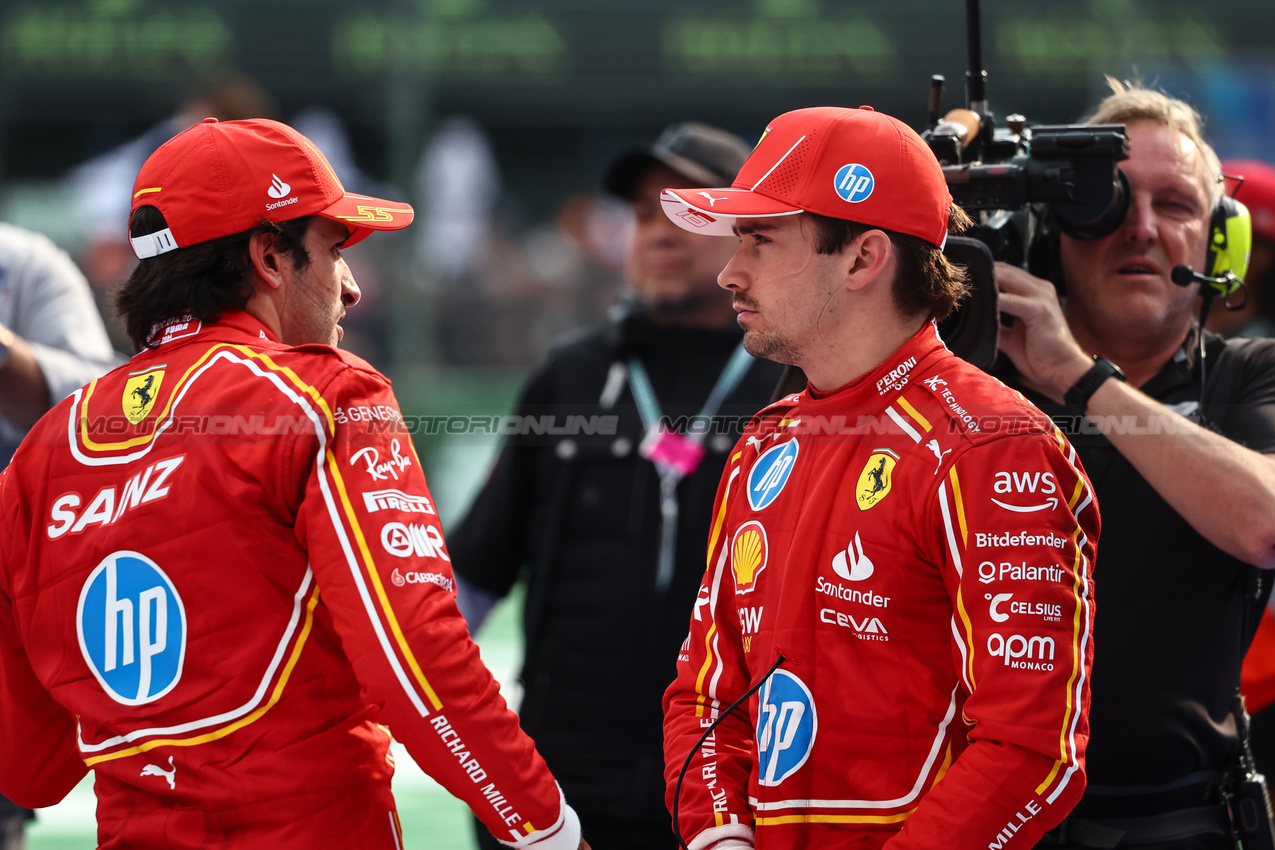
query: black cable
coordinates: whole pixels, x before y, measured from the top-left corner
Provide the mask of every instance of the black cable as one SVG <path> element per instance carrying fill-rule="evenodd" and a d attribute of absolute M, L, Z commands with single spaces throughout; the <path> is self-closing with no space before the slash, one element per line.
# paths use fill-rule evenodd
<path fill-rule="evenodd" d="M 1198 357 L 1200 372 L 1200 406 L 1199 413 L 1202 422 L 1206 373 L 1205 325 L 1213 302 L 1213 296 L 1211 292 L 1205 292 L 1201 306 L 1198 331 Z"/>
<path fill-rule="evenodd" d="M 743 702 L 757 691 L 769 678 L 785 659 L 781 653 L 770 669 L 760 678 L 758 682 L 737 699 L 710 724 L 690 751 L 679 774 L 675 789 L 672 814 L 674 831 L 682 850 L 690 850 L 680 831 L 679 816 L 680 790 L 694 754 L 699 751 L 706 739 L 729 714 Z"/>

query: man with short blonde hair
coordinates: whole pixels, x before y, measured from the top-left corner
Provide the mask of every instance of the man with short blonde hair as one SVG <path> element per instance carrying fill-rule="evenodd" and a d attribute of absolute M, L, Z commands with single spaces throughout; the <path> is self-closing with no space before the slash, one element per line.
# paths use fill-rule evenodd
<path fill-rule="evenodd" d="M 1216 156 L 1200 136 L 1198 114 L 1186 103 L 1140 86 L 1116 82 L 1091 122 L 1124 121 L 1131 142 L 1129 159 L 1120 164 L 1129 182 L 1131 205 L 1121 227 L 1106 237 L 1084 241 L 1062 236 L 1060 252 L 1065 295 L 1061 303 L 1053 285 L 1010 265 L 997 265 L 1000 310 L 1019 319 L 1001 332 L 1000 347 L 1015 367 L 1007 382 L 1024 390 L 1073 440 L 1103 506 L 1102 558 L 1094 576 L 1103 596 L 1097 626 L 1103 646 L 1094 677 L 1087 769 L 1092 783 L 1071 817 L 1047 839 L 1050 847 L 1231 848 L 1231 825 L 1220 789 L 1239 746 L 1233 714 L 1242 659 L 1270 590 L 1269 568 L 1275 565 L 1275 343 L 1268 340 L 1224 340 L 1207 333 L 1201 347 L 1195 311 L 1200 286 L 1176 284 L 1172 271 L 1180 265 L 1209 274 L 1222 178 Z"/>

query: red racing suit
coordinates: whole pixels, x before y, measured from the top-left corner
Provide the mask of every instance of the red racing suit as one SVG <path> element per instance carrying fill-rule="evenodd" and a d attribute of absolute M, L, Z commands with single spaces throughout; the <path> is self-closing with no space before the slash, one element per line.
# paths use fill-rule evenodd
<path fill-rule="evenodd" d="M 94 768 L 101 847 L 399 848 L 401 839 L 391 788 L 390 730 L 421 766 L 470 807 L 502 842 L 525 849 L 575 850 L 580 826 L 542 759 L 502 699 L 456 608 L 451 565 L 422 469 L 387 379 L 357 358 L 323 345 L 285 347 L 247 313 L 232 312 L 213 325 L 189 319 L 165 326 L 160 344 L 60 403 L 31 431 L 0 481 L 0 772 L 0 792 L 25 806 L 51 806 Z"/>
<path fill-rule="evenodd" d="M 691 850 L 742 848 L 968 848 L 998 850 L 1028 849 L 1075 805 L 1083 792 L 1093 613 L 1091 575 L 1100 521 L 1091 488 L 1073 450 L 1048 420 L 1017 393 L 946 351 L 930 322 L 885 363 L 836 392 L 794 394 L 763 410 L 733 452 L 719 487 L 709 541 L 708 566 L 665 706 L 666 776 L 670 811 L 688 754 L 691 759 L 678 796 L 678 825 Z M 697 750 L 695 744 L 727 707 L 760 682 L 760 691 L 724 719 Z"/>

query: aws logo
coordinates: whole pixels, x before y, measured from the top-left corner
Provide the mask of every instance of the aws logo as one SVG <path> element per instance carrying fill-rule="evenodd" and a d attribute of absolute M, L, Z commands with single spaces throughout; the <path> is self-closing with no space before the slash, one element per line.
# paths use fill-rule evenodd
<path fill-rule="evenodd" d="M 121 398 L 123 412 L 130 423 L 136 425 L 146 418 L 154 407 L 165 372 L 163 366 L 132 373 L 126 381 Z"/>
<path fill-rule="evenodd" d="M 1036 501 L 1030 497 L 1039 491 L 1042 496 L 1059 493 L 1059 488 L 1055 476 L 1050 472 L 1023 473 L 1013 472 L 997 472 L 992 490 L 1000 494 L 1027 496 L 1029 501 Z M 1023 505 L 1008 503 L 992 497 L 991 501 L 1004 509 L 1018 513 L 1028 513 L 1048 509 L 1056 509 L 1059 503 L 1058 497 L 1042 498 L 1040 504 Z"/>
<path fill-rule="evenodd" d="M 731 552 L 731 563 L 735 581 L 736 593 L 742 595 L 753 591 L 760 573 L 766 568 L 768 557 L 768 543 L 764 527 L 758 521 L 750 521 L 740 526 L 736 533 Z"/>

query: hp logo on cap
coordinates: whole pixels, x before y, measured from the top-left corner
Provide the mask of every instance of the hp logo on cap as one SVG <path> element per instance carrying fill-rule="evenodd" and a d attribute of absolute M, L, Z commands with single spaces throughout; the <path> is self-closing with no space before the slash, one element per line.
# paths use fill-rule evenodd
<path fill-rule="evenodd" d="M 834 179 L 834 187 L 839 197 L 843 200 L 850 203 L 858 203 L 864 201 L 872 194 L 874 186 L 874 177 L 868 168 L 858 163 L 853 163 L 842 166 L 838 171 Z"/>

